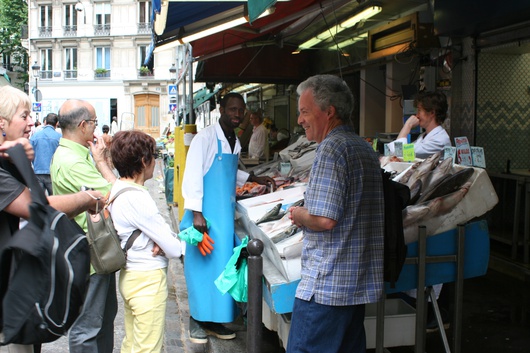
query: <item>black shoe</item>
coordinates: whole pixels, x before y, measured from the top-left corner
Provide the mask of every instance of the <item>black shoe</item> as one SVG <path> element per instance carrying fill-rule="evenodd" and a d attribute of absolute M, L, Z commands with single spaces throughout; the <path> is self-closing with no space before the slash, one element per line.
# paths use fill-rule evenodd
<path fill-rule="evenodd" d="M 440 331 L 439 330 L 438 324 L 436 318 L 434 314 L 430 315 L 428 321 L 426 325 L 426 333 L 431 333 Z M 449 316 L 446 310 L 444 309 L 440 309 L 441 317 L 442 317 L 443 327 L 445 329 L 449 329 L 450 327 L 450 323 Z"/>
<path fill-rule="evenodd" d="M 220 339 L 227 340 L 234 339 L 236 336 L 235 332 L 227 328 L 223 325 L 219 323 L 207 322 L 200 322 L 201 327 L 202 327 L 207 334 L 210 335 L 214 336 Z"/>
<path fill-rule="evenodd" d="M 191 342 L 194 343 L 199 344 L 203 344 L 207 343 L 207 335 L 206 333 L 197 321 L 190 317 L 189 330 L 189 337 Z"/>

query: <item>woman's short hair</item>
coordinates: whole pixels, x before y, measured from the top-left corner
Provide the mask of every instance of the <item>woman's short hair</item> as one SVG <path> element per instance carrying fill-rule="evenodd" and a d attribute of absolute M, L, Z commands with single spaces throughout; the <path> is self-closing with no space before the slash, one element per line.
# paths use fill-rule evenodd
<path fill-rule="evenodd" d="M 428 91 L 426 92 L 422 92 L 417 95 L 414 100 L 414 107 L 418 108 L 419 105 L 427 112 L 435 112 L 436 120 L 439 125 L 442 125 L 445 120 L 447 116 L 448 104 L 447 99 L 444 93 L 437 91 L 432 92 Z"/>
<path fill-rule="evenodd" d="M 28 95 L 22 91 L 11 86 L 4 86 L 0 88 L 0 117 L 5 119 L 6 121 L 11 122 L 12 117 L 14 116 L 18 108 L 22 106 L 31 111 L 31 103 L 30 99 Z"/>
<path fill-rule="evenodd" d="M 145 166 L 149 165 L 155 157 L 154 156 L 156 149 L 156 142 L 154 138 L 143 132 L 135 130 L 119 131 L 114 135 L 111 146 L 111 156 L 114 166 L 118 171 L 120 176 L 130 178 L 140 174 L 144 170 Z"/>

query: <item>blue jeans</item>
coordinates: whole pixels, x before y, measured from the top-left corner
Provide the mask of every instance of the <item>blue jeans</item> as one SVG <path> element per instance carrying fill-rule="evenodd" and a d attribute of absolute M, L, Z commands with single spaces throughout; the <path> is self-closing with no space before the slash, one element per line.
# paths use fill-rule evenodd
<path fill-rule="evenodd" d="M 82 313 L 70 330 L 69 335 L 69 348 L 71 353 L 112 353 L 114 342 L 114 320 L 117 313 L 116 278 L 114 273 L 109 275 L 102 275 L 94 274 L 90 276 L 90 282 Z"/>
<path fill-rule="evenodd" d="M 307 301 L 296 298 L 295 299 L 286 353 L 307 353 L 311 352 L 320 353 L 324 352 L 329 353 L 335 352 L 362 353 L 366 352 L 366 340 L 364 327 L 365 309 L 365 305 L 341 306 L 330 306 L 318 304 L 313 300 Z"/>

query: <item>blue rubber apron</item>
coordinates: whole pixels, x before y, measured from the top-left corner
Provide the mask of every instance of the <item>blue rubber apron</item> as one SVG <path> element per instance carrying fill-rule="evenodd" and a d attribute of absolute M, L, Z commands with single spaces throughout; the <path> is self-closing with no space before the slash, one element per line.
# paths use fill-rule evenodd
<path fill-rule="evenodd" d="M 233 322 L 236 316 L 236 305 L 230 294 L 222 295 L 213 282 L 223 271 L 233 253 L 234 241 L 235 193 L 238 164 L 238 154 L 223 154 L 220 140 L 218 138 L 218 151 L 208 172 L 204 177 L 203 216 L 211 223 L 209 233 L 214 242 L 212 253 L 202 256 L 197 247 L 188 245 L 186 248 L 184 269 L 188 293 L 190 314 L 195 320 L 223 323 Z M 187 209 L 180 224 L 180 229 L 185 229 L 193 225 L 193 212 Z"/>

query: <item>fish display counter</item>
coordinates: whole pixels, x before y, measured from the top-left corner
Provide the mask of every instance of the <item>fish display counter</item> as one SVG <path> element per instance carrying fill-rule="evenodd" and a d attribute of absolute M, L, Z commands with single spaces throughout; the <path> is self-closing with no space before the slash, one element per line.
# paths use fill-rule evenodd
<path fill-rule="evenodd" d="M 427 237 L 456 228 L 457 224 L 462 224 L 483 215 L 494 207 L 498 202 L 498 198 L 487 172 L 483 169 L 454 164 L 451 157 L 441 161 L 441 153 L 437 153 L 426 159 L 417 161 L 413 163 L 391 162 L 381 167 L 394 174 L 393 180 L 407 185 L 411 192 L 411 198 L 408 205 L 403 211 L 403 225 L 406 243 L 411 243 L 417 241 L 417 228 L 421 225 L 426 227 Z"/>
<path fill-rule="evenodd" d="M 418 226 L 425 226 L 428 238 L 428 252 L 434 254 L 440 252 L 445 255 L 454 252 L 455 227 L 466 222 L 465 277 L 469 278 L 483 275 L 487 268 L 489 256 L 489 237 L 486 221 L 473 221 L 493 208 L 498 201 L 497 195 L 485 170 L 453 164 L 451 159 L 441 161 L 441 155 L 437 154 L 426 159 L 408 163 L 399 160 L 381 164 L 382 168 L 392 173 L 394 180 L 407 185 L 411 191 L 411 200 L 403 212 L 403 224 L 406 242 L 409 248 L 408 258 L 416 256 L 418 233 Z M 261 240 L 264 244 L 263 261 L 264 284 L 263 291 L 263 323 L 270 330 L 277 331 L 280 339 L 286 345 L 290 323 L 289 314 L 292 310 L 296 291 L 300 278 L 303 232 L 291 223 L 287 213 L 289 206 L 302 204 L 306 183 L 295 177 L 295 181 L 287 187 L 271 193 L 238 200 L 236 208 L 236 229 Z M 311 165 L 314 148 L 302 140 L 298 145 L 292 146 L 290 154 L 285 150 L 283 162 L 290 161 L 294 171 L 306 171 Z M 453 281 L 454 264 L 429 264 L 426 281 L 429 285 Z M 395 289 L 385 286 L 388 293 L 416 288 L 417 265 L 405 265 Z M 414 334 L 405 342 L 398 340 L 384 343 L 386 347 L 414 344 Z M 385 315 L 385 327 L 387 320 L 410 320 L 410 315 Z M 367 341 L 374 342 L 375 332 L 366 329 Z M 293 150 L 298 147 L 308 151 L 301 155 Z M 293 155 L 302 162 L 293 163 Z M 279 175 L 277 171 L 271 171 L 269 176 Z M 398 326 L 407 326 L 410 321 L 405 324 L 399 321 Z M 271 163 L 272 167 L 260 166 L 260 168 L 277 168 Z M 368 321 L 375 318 L 366 316 Z M 406 336 L 396 335 L 401 338 Z"/>

